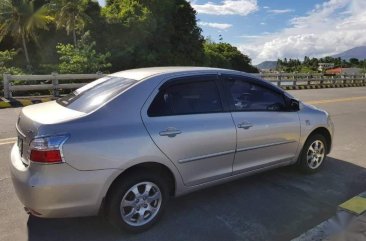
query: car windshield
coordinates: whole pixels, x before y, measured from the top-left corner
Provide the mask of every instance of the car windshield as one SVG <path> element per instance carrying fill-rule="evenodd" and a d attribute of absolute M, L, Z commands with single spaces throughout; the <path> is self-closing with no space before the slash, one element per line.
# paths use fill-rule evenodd
<path fill-rule="evenodd" d="M 138 81 L 136 80 L 119 77 L 106 76 L 90 83 L 57 100 L 57 103 L 65 107 L 82 112 L 87 113 L 91 112 L 101 106 L 106 102 L 132 85 Z"/>

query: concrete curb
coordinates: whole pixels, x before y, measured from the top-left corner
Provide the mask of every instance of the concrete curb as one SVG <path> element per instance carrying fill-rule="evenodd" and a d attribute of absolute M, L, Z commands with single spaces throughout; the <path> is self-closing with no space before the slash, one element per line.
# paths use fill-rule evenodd
<path fill-rule="evenodd" d="M 346 201 L 338 206 L 337 212 L 334 216 L 323 222 L 296 238 L 291 241 L 331 241 L 346 240 L 342 238 L 347 236 L 355 238 L 351 240 L 357 241 L 366 240 L 366 235 L 364 232 L 366 225 L 365 221 L 363 221 L 366 217 L 366 191 Z M 364 228 L 360 229 L 360 223 L 365 226 Z M 353 227 L 355 226 L 359 227 L 355 230 Z"/>
<path fill-rule="evenodd" d="M 12 98 L 10 99 L 6 99 L 2 97 L 0 97 L 0 109 L 8 108 L 13 107 L 22 107 L 34 104 L 46 102 L 53 100 L 55 98 L 49 97 L 44 97 L 38 98 L 40 97 L 28 98 L 22 98 L 16 99 Z"/>
<path fill-rule="evenodd" d="M 309 85 L 305 85 L 287 86 L 282 86 L 283 89 L 288 90 L 295 90 L 312 89 L 331 88 L 336 88 L 353 87 L 359 87 L 366 86 L 366 84 L 362 83 L 355 83 L 353 84 L 327 84 Z"/>

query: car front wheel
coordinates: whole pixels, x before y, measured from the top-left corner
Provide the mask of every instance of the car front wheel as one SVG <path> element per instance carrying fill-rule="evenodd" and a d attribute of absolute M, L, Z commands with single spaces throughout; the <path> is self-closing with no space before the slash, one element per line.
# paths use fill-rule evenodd
<path fill-rule="evenodd" d="M 318 171 L 322 166 L 326 157 L 327 151 L 327 145 L 326 140 L 322 135 L 316 134 L 309 137 L 304 146 L 301 154 L 299 158 L 298 163 L 300 170 L 306 173 L 314 173 Z"/>

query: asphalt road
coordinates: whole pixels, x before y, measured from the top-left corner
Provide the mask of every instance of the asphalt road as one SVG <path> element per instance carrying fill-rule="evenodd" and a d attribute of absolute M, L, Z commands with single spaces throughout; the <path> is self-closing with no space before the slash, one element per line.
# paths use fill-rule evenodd
<path fill-rule="evenodd" d="M 172 199 L 161 222 L 146 233 L 132 235 L 118 232 L 96 217 L 64 219 L 43 219 L 27 216 L 14 192 L 8 172 L 8 158 L 12 140 L 3 140 L 15 136 L 14 125 L 20 109 L 4 109 L 0 111 L 0 240 L 98 240 L 141 240 L 158 241 L 230 240 L 259 240 L 283 241 L 292 239 L 328 218 L 334 214 L 338 204 L 361 192 L 366 191 L 366 87 L 290 91 L 294 96 L 327 110 L 332 116 L 336 130 L 333 150 L 326 162 L 322 171 L 313 175 L 304 175 L 289 167 L 274 170 L 196 192 L 176 199 Z"/>

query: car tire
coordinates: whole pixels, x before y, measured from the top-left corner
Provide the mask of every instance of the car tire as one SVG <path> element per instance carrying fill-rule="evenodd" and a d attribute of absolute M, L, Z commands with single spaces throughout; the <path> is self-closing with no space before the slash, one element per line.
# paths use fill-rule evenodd
<path fill-rule="evenodd" d="M 108 195 L 106 205 L 106 218 L 113 226 L 121 230 L 131 232 L 141 232 L 147 230 L 157 222 L 158 222 L 162 215 L 169 197 L 168 192 L 168 186 L 163 178 L 153 173 L 149 173 L 149 170 L 131 172 L 118 180 L 113 185 Z"/>
<path fill-rule="evenodd" d="M 300 155 L 297 163 L 300 170 L 304 173 L 311 174 L 316 172 L 320 170 L 322 167 L 326 158 L 327 152 L 328 154 L 326 138 L 323 136 L 319 134 L 314 134 L 307 139 L 303 147 L 302 151 Z"/>

